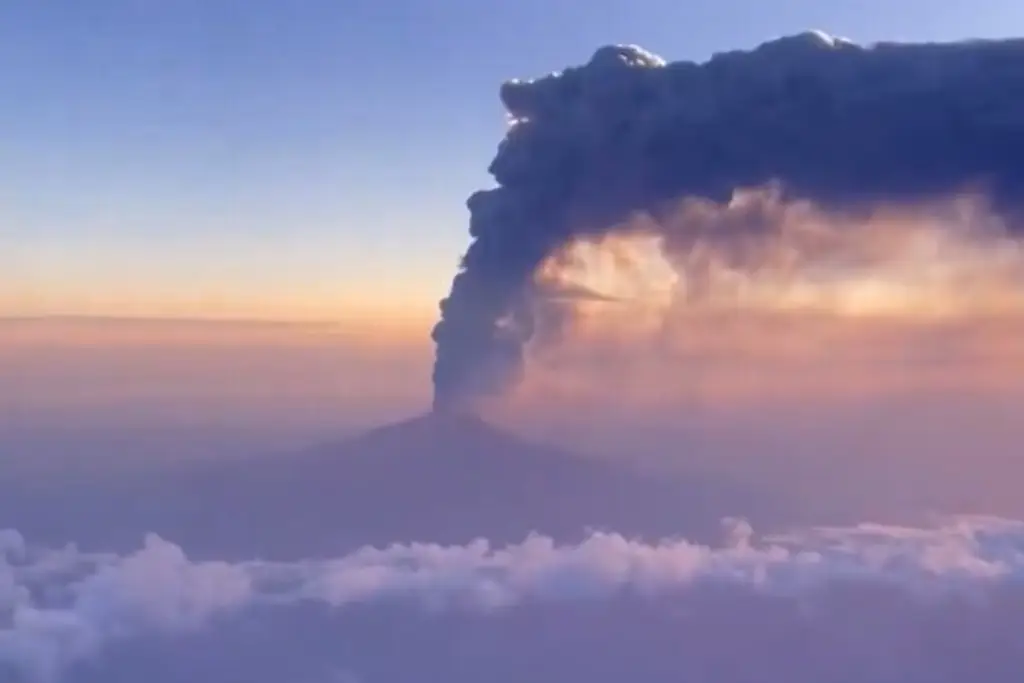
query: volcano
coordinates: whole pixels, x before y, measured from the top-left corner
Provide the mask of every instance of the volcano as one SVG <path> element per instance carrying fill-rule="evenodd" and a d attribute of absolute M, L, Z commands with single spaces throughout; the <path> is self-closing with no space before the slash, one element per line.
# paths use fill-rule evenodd
<path fill-rule="evenodd" d="M 763 517 L 772 507 L 764 496 L 722 478 L 693 472 L 673 477 L 639 473 L 623 465 L 587 457 L 517 437 L 473 416 L 432 413 L 375 429 L 354 438 L 289 454 L 218 462 L 182 473 L 103 492 L 101 502 L 93 496 L 48 507 L 58 513 L 38 535 L 56 542 L 75 540 L 88 545 L 136 547 L 142 534 L 152 531 L 183 546 L 193 557 L 290 559 L 343 554 L 361 546 L 413 541 L 458 544 L 484 537 L 494 544 L 516 543 L 535 531 L 569 543 L 598 528 L 641 538 L 683 535 L 690 539 L 720 540 L 723 516 Z M 41 519 L 37 517 L 17 526 L 30 533 Z"/>
<path fill-rule="evenodd" d="M 178 538 L 198 552 L 222 555 L 228 547 L 240 554 L 282 557 L 302 557 L 339 554 L 361 546 L 416 541 L 459 544 L 483 537 L 495 544 L 518 542 L 534 531 L 567 541 L 579 539 L 590 530 L 605 529 L 645 539 L 676 535 L 705 539 L 720 538 L 722 516 L 764 516 L 770 509 L 765 497 L 725 479 L 692 472 L 676 477 L 657 476 L 520 438 L 473 416 L 434 413 L 375 429 L 352 439 L 254 463 L 222 465 L 195 478 L 187 487 L 195 504 L 166 531 L 168 538 Z"/>

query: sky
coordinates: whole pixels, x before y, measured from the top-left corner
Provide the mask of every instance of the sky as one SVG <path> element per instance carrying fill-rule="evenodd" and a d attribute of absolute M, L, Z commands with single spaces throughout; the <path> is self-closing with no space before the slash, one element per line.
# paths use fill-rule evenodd
<path fill-rule="evenodd" d="M 62 0 L 46 3 L 7 3 L 0 14 L 0 87 L 5 94 L 0 179 L 0 315 L 8 317 L 67 315 L 295 320 L 411 320 L 424 333 L 468 240 L 464 199 L 474 189 L 491 185 L 485 169 L 506 127 L 496 88 L 507 78 L 535 76 L 586 60 L 598 45 L 635 42 L 670 59 L 704 60 L 716 51 L 753 46 L 773 37 L 817 27 L 864 43 L 879 40 L 925 41 L 1012 35 L 1024 24 L 1024 8 L 1007 0 L 993 0 L 982 7 L 951 3 L 869 0 L 763 2 L 731 0 L 711 4 L 670 0 L 524 0 L 520 2 L 327 0 L 282 3 L 263 0 L 97 0 L 88 3 Z"/>

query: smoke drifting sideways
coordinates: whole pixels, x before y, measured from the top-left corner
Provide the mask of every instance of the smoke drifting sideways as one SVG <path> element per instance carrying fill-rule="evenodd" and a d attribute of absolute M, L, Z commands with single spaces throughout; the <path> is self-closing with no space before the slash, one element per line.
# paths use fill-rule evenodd
<path fill-rule="evenodd" d="M 152 534 L 139 551 L 124 556 L 30 546 L 16 531 L 0 532 L 0 673 L 15 671 L 18 680 L 55 681 L 78 661 L 100 655 L 104 647 L 145 635 L 173 635 L 214 626 L 251 608 L 319 604 L 337 610 L 359 604 L 409 603 L 431 610 L 459 610 L 491 615 L 523 605 L 611 599 L 617 597 L 656 598 L 665 606 L 690 604 L 717 589 L 737 595 L 796 602 L 812 616 L 838 588 L 896 590 L 899 599 L 918 606 L 971 605 L 983 612 L 987 601 L 1002 590 L 1019 591 L 1024 574 L 1024 522 L 991 517 L 957 517 L 919 528 L 866 525 L 843 528 L 822 528 L 761 538 L 743 520 L 726 520 L 727 541 L 714 548 L 676 539 L 646 544 L 611 533 L 594 533 L 577 545 L 556 545 L 551 539 L 534 534 L 520 544 L 495 549 L 482 539 L 461 547 L 418 544 L 363 549 L 337 559 L 287 563 L 190 561 L 181 548 Z"/>
<path fill-rule="evenodd" d="M 472 406 L 479 399 L 501 394 L 522 377 L 526 345 L 552 316 L 543 312 L 547 292 L 534 279 L 541 266 L 577 240 L 595 240 L 642 223 L 644 232 L 661 237 L 663 248 L 684 281 L 700 276 L 693 254 L 722 249 L 730 259 L 773 226 L 770 215 L 751 211 L 720 221 L 718 212 L 733 204 L 737 191 L 768 190 L 779 202 L 804 201 L 824 215 L 850 218 L 885 207 L 918 205 L 967 193 L 983 197 L 1008 236 L 1019 235 L 1019 208 L 1024 196 L 1024 87 L 1024 40 L 861 46 L 814 31 L 770 41 L 752 50 L 720 53 L 703 63 L 665 61 L 635 46 L 600 47 L 587 64 L 534 80 L 506 82 L 499 93 L 512 123 L 489 168 L 498 185 L 468 198 L 471 240 L 432 335 L 437 347 L 434 371 L 435 410 Z M 680 201 L 705 207 L 701 212 L 679 211 Z"/>

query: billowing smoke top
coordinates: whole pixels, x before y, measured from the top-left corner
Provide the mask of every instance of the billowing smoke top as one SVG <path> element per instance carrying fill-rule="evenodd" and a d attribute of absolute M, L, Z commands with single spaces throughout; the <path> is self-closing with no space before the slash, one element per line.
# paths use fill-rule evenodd
<path fill-rule="evenodd" d="M 508 386 L 522 369 L 524 345 L 534 330 L 530 293 L 532 275 L 543 261 L 574 238 L 599 235 L 638 210 L 657 218 L 659 208 L 685 196 L 727 201 L 735 189 L 776 183 L 787 197 L 808 199 L 830 208 L 851 208 L 878 201 L 917 201 L 971 187 L 985 189 L 999 210 L 1014 206 L 1024 187 L 1024 40 L 976 41 L 948 44 L 877 44 L 866 48 L 816 31 L 767 42 L 753 50 L 718 54 L 705 63 L 667 62 L 635 46 L 602 46 L 586 65 L 534 80 L 505 82 L 499 94 L 513 122 L 489 169 L 499 185 L 469 197 L 471 242 L 436 325 L 435 409 L 451 409 Z M 685 230 L 685 226 L 665 224 L 664 230 Z"/>

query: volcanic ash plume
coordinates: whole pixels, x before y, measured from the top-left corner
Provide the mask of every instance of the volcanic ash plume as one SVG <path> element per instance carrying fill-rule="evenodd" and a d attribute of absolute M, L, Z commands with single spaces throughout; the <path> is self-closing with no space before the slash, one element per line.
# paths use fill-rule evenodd
<path fill-rule="evenodd" d="M 601 47 L 586 65 L 530 81 L 510 81 L 501 88 L 501 98 L 513 122 L 489 169 L 498 186 L 469 197 L 471 241 L 433 334 L 437 349 L 434 373 L 435 409 L 451 409 L 510 387 L 522 372 L 524 349 L 538 325 L 537 307 L 550 293 L 534 277 L 543 264 L 576 241 L 600 239 L 643 216 L 646 231 L 658 234 L 674 250 L 697 248 L 714 222 L 688 220 L 694 211 L 679 212 L 680 202 L 733 206 L 737 190 L 771 187 L 779 202 L 806 202 L 826 213 L 849 217 L 884 206 L 925 204 L 970 192 L 981 193 L 1010 233 L 1024 186 L 1024 41 L 976 41 L 952 44 L 878 44 L 867 48 L 812 32 L 764 43 L 752 51 L 718 54 L 705 63 L 667 63 L 635 46 Z M 776 228 L 755 212 L 716 236 L 717 246 Z M 846 221 L 854 229 L 865 221 Z"/>

